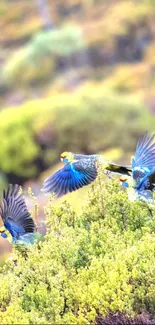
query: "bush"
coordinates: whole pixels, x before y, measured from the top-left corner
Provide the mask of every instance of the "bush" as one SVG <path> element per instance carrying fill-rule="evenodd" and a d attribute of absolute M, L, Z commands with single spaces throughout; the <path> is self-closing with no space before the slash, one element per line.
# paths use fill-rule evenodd
<path fill-rule="evenodd" d="M 143 131 L 150 130 L 154 130 L 154 117 L 151 117 L 140 102 L 135 97 L 121 96 L 111 93 L 107 93 L 102 88 L 92 89 L 90 85 L 89 87 L 72 95 L 68 95 L 54 96 L 47 99 L 29 102 L 18 107 L 10 107 L 0 112 L 0 136 L 1 140 L 0 153 L 1 158 L 0 163 L 1 171 L 5 173 L 9 176 L 12 175 L 26 178 L 38 176 L 41 171 L 54 164 L 59 158 L 60 153 L 67 150 L 75 152 L 96 153 L 108 148 L 121 147 L 125 153 L 134 150 L 137 139 Z"/>
<path fill-rule="evenodd" d="M 117 181 L 110 181 L 105 185 L 101 177 L 92 188 L 82 213 L 78 214 L 65 200 L 62 204 L 57 203 L 54 207 L 51 200 L 45 208 L 47 220 L 47 233 L 44 241 L 31 249 L 26 258 L 18 253 L 14 252 L 18 257 L 16 267 L 12 262 L 8 262 L 0 270 L 1 274 L 0 293 L 1 302 L 0 323 L 7 324 L 35 324 L 87 324 L 95 321 L 99 315 L 106 316 L 110 313 L 119 312 L 134 317 L 138 314 L 145 312 L 152 316 L 154 315 L 155 301 L 155 293 L 154 286 L 155 276 L 154 272 L 155 264 L 155 222 L 151 215 L 155 212 L 145 203 L 128 201 L 126 192 L 120 189 Z"/>
<path fill-rule="evenodd" d="M 3 83 L 8 85 L 13 84 L 19 84 L 19 82 L 23 84 L 34 84 L 39 82 L 43 83 L 51 78 L 56 73 L 55 68 L 58 58 L 63 58 L 68 57 L 75 53 L 77 53 L 85 48 L 84 40 L 83 40 L 81 28 L 72 24 L 65 27 L 57 29 L 39 32 L 38 32 L 26 46 L 19 50 L 8 60 L 4 66 L 1 75 L 2 84 Z M 37 69 L 39 65 L 40 69 Z"/>

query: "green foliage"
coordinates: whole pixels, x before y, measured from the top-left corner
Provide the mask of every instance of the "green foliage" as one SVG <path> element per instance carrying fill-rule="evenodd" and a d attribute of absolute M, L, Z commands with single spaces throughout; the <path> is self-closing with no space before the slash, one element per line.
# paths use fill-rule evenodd
<path fill-rule="evenodd" d="M 78 215 L 66 201 L 60 204 L 53 205 L 51 199 L 45 209 L 47 220 L 47 233 L 45 237 L 45 241 L 37 245 L 30 250 L 25 261 L 19 252 L 14 252 L 17 263 L 17 267 L 11 262 L 7 262 L 1 270 L 0 295 L 1 300 L 0 323 L 9 324 L 35 323 L 40 324 L 87 324 L 95 321 L 97 315 L 107 315 L 110 311 L 115 312 L 119 311 L 129 313 L 133 315 L 144 311 L 153 315 L 155 306 L 155 295 L 154 286 L 155 276 L 154 272 L 155 264 L 155 229 L 154 210 L 145 203 L 135 202 L 129 202 L 125 191 L 121 190 L 117 181 L 110 181 L 105 185 L 101 176 L 92 188 L 87 201 L 83 207 L 83 211 Z"/>
<path fill-rule="evenodd" d="M 33 121 L 37 112 L 37 108 L 28 110 L 24 110 L 24 112 L 12 109 L 8 111 L 1 111 L 1 125 L 0 134 L 2 141 L 0 148 L 0 154 L 6 158 L 1 160 L 1 169 L 7 173 L 14 172 L 18 170 L 17 175 L 21 176 L 20 175 L 28 177 L 36 174 L 36 167 L 31 165 L 30 167 L 30 162 L 34 160 L 40 153 L 40 149 L 34 141 L 34 134 L 32 126 L 33 126 Z M 25 169 L 24 175 L 22 174 Z"/>
<path fill-rule="evenodd" d="M 133 133 L 138 134 L 138 127 L 139 131 L 148 127 L 149 129 L 153 127 L 151 120 L 145 109 L 137 99 L 133 97 L 124 96 L 120 96 L 115 93 L 111 93 L 101 88 L 92 90 L 91 87 L 85 91 L 76 99 L 75 94 L 71 99 L 71 95 L 68 103 L 64 102 L 62 107 L 61 103 L 55 117 L 56 130 L 64 135 L 60 138 L 59 143 L 63 151 L 66 150 L 74 151 L 81 150 L 92 153 L 102 149 L 121 145 L 126 152 L 130 147 L 130 141 L 129 139 Z M 149 123 L 147 127 L 145 123 Z"/>
<path fill-rule="evenodd" d="M 44 100 L 29 102 L 18 107 L 9 108 L 0 112 L 0 136 L 1 140 L 0 153 L 1 158 L 0 163 L 0 167 L 3 172 L 27 178 L 31 176 L 37 176 L 40 171 L 39 160 L 45 167 L 45 163 L 50 166 L 58 159 L 60 153 L 67 150 L 75 152 L 79 152 L 96 153 L 106 148 L 121 147 L 125 153 L 134 149 L 137 139 L 144 130 L 154 130 L 154 120 L 145 109 L 139 100 L 134 97 L 120 96 L 114 93 L 104 92 L 102 88 L 97 89 L 92 92 L 90 87 L 81 92 L 71 95 L 54 96 Z"/>
<path fill-rule="evenodd" d="M 54 30 L 38 32 L 27 45 L 23 48 L 17 51 L 5 64 L 1 74 L 2 82 L 7 83 L 18 81 L 27 82 L 46 78 L 52 74 L 52 68 L 54 73 L 55 60 L 57 56 L 61 57 L 65 57 L 70 55 L 80 50 L 84 49 L 84 41 L 82 35 L 81 29 L 76 26 L 69 25 L 59 29 L 54 29 Z"/>
<path fill-rule="evenodd" d="M 107 65 L 111 67 L 111 62 L 129 61 L 129 60 L 137 61 L 136 53 L 142 52 L 142 56 L 145 54 L 145 50 L 151 42 L 153 30 L 152 16 L 153 6 L 153 0 L 144 0 L 137 3 L 135 0 L 129 1 L 128 0 L 115 2 L 111 1 L 75 1 L 48 1 L 48 8 L 54 28 L 51 30 L 42 30 L 42 17 L 37 10 L 37 0 L 34 2 L 23 0 L 18 2 L 16 5 L 6 0 L 1 0 L 0 9 L 0 14 L 2 17 L 3 32 L 2 39 L 2 58 L 4 57 L 1 68 L 0 85 L 18 88 L 19 81 L 23 85 L 37 90 L 41 85 L 50 84 L 53 79 L 59 75 L 60 69 L 57 70 L 57 57 L 63 57 L 70 56 L 75 53 L 77 57 L 80 51 L 86 50 L 85 57 L 82 63 L 86 71 L 91 69 L 91 63 L 96 61 L 95 56 L 97 57 L 101 78 L 105 79 Z M 114 73 L 114 87 L 127 91 L 138 84 L 133 82 L 132 73 L 129 72 L 125 73 L 127 80 L 127 85 L 123 85 L 122 78 L 124 81 L 123 71 L 115 77 L 115 71 L 116 63 L 111 70 L 111 77 Z M 12 54 L 12 46 L 5 51 L 5 44 L 10 44 L 10 42 L 14 44 Z M 77 75 L 80 77 L 79 68 L 75 61 L 74 66 Z M 150 70 L 149 65 L 142 80 L 148 77 Z M 123 37 L 126 43 L 119 46 L 119 40 Z M 95 52 L 94 57 L 90 55 L 92 48 Z M 134 63 L 129 67 L 134 70 Z M 117 47 L 121 49 L 119 54 Z M 141 61 L 141 55 L 137 60 Z M 111 58 L 108 64 L 108 57 Z M 93 68 L 93 77 L 95 73 Z M 70 62 L 73 63 L 71 57 Z M 87 48 L 89 49 L 87 54 Z"/>
<path fill-rule="evenodd" d="M 128 93 L 132 92 L 133 93 L 139 89 L 144 89 L 149 86 L 148 85 L 150 81 L 150 76 L 147 72 L 148 67 L 147 65 L 138 63 L 138 64 L 131 68 L 131 65 L 123 65 L 119 66 L 116 70 L 110 77 L 105 80 L 104 84 L 108 89 L 112 89 L 121 93 Z M 149 56 L 148 54 L 148 58 L 149 60 Z M 154 49 L 149 49 L 152 50 Z"/>
<path fill-rule="evenodd" d="M 33 58 L 40 57 L 42 57 L 48 54 L 50 54 L 62 56 L 67 56 L 79 51 L 80 50 L 84 48 L 84 42 L 83 40 L 81 28 L 77 26 L 73 25 L 70 25 L 66 26 L 62 27 L 64 28 L 56 29 L 40 33 L 39 32 L 37 36 L 36 34 L 30 45 L 32 50 L 32 54 Z"/>

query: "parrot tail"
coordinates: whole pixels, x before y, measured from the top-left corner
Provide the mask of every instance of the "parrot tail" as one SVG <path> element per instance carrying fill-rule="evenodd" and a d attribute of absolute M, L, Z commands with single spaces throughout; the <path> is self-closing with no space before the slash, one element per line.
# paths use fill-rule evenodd
<path fill-rule="evenodd" d="M 132 170 L 130 166 L 122 166 L 112 163 L 111 163 L 105 168 L 108 170 L 114 173 L 120 174 L 123 175 L 131 176 Z"/>

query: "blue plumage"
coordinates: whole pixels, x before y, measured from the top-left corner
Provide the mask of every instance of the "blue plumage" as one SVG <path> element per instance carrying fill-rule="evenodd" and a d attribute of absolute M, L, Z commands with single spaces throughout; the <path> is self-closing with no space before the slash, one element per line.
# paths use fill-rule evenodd
<path fill-rule="evenodd" d="M 60 157 L 65 164 L 64 168 L 61 169 L 54 174 L 47 178 L 44 182 L 43 186 L 42 191 L 46 193 L 54 193 L 57 197 L 61 197 L 69 192 L 75 191 L 83 187 L 92 183 L 96 179 L 98 172 L 99 166 L 108 171 L 121 174 L 129 175 L 131 174 L 131 170 L 130 166 L 120 166 L 111 162 L 107 162 L 101 155 L 91 155 L 75 154 L 71 152 L 63 152 Z"/>
<path fill-rule="evenodd" d="M 151 176 L 155 169 L 155 143 L 153 142 L 154 138 L 154 134 L 150 137 L 149 138 L 148 133 L 145 133 L 143 137 L 139 140 L 136 148 L 136 152 L 134 157 L 132 160 L 132 176 L 135 182 L 135 183 L 134 187 L 139 191 L 148 189 L 149 183 L 149 177 Z"/>
<path fill-rule="evenodd" d="M 33 244 L 36 238 L 37 238 L 42 235 L 38 234 L 40 233 L 35 232 L 35 225 L 33 220 L 28 210 L 24 199 L 23 196 L 19 194 L 19 188 L 21 188 L 17 184 L 14 186 L 10 184 L 8 190 L 3 192 L 3 199 L 1 203 L 0 204 L 0 212 L 2 220 L 3 220 L 4 226 L 9 233 L 11 234 L 12 238 L 12 243 L 17 244 L 27 244 Z M 6 231 L 0 231 L 0 235 L 4 238 L 8 237 L 7 236 L 5 232 Z"/>
<path fill-rule="evenodd" d="M 147 132 L 146 132 L 143 137 L 139 140 L 136 147 L 136 151 L 135 155 L 132 160 L 132 167 L 133 171 L 136 167 L 149 168 L 154 168 L 155 166 L 155 143 L 152 143 L 153 139 L 154 141 L 154 134 L 150 137 L 149 137 Z"/>
<path fill-rule="evenodd" d="M 47 193 L 49 192 L 54 193 L 59 197 L 60 197 L 68 193 L 76 190 L 84 186 L 89 184 L 95 180 L 97 176 L 97 169 L 93 167 L 94 168 L 88 168 L 88 163 L 85 164 L 85 162 L 83 159 L 82 164 L 80 161 L 71 163 L 67 163 L 63 168 L 58 171 L 53 175 L 47 178 L 44 183 L 42 191 L 46 192 Z"/>
<path fill-rule="evenodd" d="M 149 199 L 153 200 L 153 195 L 152 191 L 154 190 L 154 183 L 153 185 L 155 170 L 155 149 L 154 136 L 153 134 L 150 138 L 147 133 L 145 133 L 143 137 L 138 141 L 136 148 L 135 156 L 133 157 L 131 162 L 132 170 L 132 175 L 133 182 L 132 186 L 135 191 L 135 194 L 141 197 L 143 197 L 147 200 Z M 126 178 L 121 177 L 121 181 L 123 186 L 126 187 L 130 187 L 128 183 Z"/>
<path fill-rule="evenodd" d="M 10 219 L 12 218 L 7 218 L 4 223 L 5 228 L 9 231 L 12 236 L 12 237 L 17 238 L 19 234 L 22 235 L 20 234 L 24 234 L 24 229 L 20 227 L 12 220 Z"/>

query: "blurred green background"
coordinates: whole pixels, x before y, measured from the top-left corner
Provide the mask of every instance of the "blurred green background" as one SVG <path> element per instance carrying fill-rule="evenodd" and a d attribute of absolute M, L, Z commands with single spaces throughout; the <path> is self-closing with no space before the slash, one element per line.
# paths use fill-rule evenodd
<path fill-rule="evenodd" d="M 59 156 L 62 151 L 70 151 L 89 154 L 102 152 L 106 157 L 115 161 L 129 164 L 131 155 L 134 151 L 137 140 L 145 130 L 154 131 L 155 118 L 155 0 L 123 0 L 65 0 L 0 0 L 0 25 L 1 29 L 0 46 L 0 190 L 7 186 L 8 182 L 21 184 L 25 190 L 30 186 L 38 199 L 40 207 L 39 218 L 43 219 L 43 206 L 47 199 L 40 192 L 43 180 L 52 172 L 61 166 L 59 162 Z M 70 201 L 79 208 L 87 189 L 83 189 L 67 196 Z M 0 255 L 11 249 L 1 238 L 0 243 Z M 33 200 L 27 197 L 29 208 L 33 208 Z"/>

